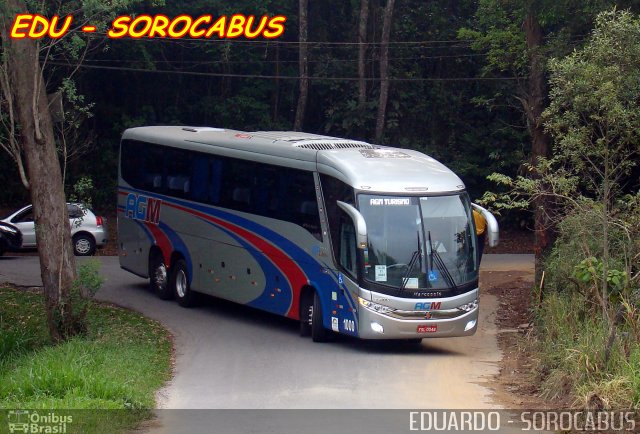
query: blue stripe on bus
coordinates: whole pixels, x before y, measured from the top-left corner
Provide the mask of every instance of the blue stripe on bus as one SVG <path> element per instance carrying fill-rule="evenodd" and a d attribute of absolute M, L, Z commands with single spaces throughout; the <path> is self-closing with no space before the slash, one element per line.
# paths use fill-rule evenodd
<path fill-rule="evenodd" d="M 206 205 L 186 201 L 179 199 L 127 187 L 120 187 L 127 190 L 152 197 L 159 198 L 166 202 L 180 205 L 186 208 L 190 208 L 225 220 L 249 231 L 273 244 L 296 262 L 307 276 L 310 282 L 319 291 L 323 302 L 324 324 L 330 326 L 331 299 L 327 296 L 333 291 L 340 293 L 341 289 L 336 280 L 322 270 L 322 265 L 303 249 L 285 237 L 274 231 L 246 218 Z M 353 306 L 354 301 L 351 299 L 349 291 L 345 287 L 344 291 L 349 302 Z M 354 305 L 352 315 L 357 325 L 356 310 Z M 335 271 L 329 268 L 330 272 L 335 276 Z"/>
<path fill-rule="evenodd" d="M 165 223 L 161 221 L 159 223 L 159 227 L 166 235 L 169 239 L 173 247 L 174 251 L 179 252 L 184 256 L 187 266 L 188 271 L 189 285 L 192 283 L 193 269 L 191 255 L 188 248 L 178 234 Z"/>
<path fill-rule="evenodd" d="M 265 286 L 259 296 L 246 304 L 250 306 L 282 315 L 286 315 L 292 302 L 292 290 L 285 273 L 273 264 L 270 260 L 247 241 L 233 232 L 213 222 L 200 218 L 200 220 L 224 232 L 241 244 L 245 249 L 259 264 L 265 277 Z M 274 276 L 276 275 L 285 277 L 283 284 L 278 286 L 283 292 L 277 293 L 272 298 L 271 293 L 275 290 L 275 286 L 269 284 L 269 276 Z"/>

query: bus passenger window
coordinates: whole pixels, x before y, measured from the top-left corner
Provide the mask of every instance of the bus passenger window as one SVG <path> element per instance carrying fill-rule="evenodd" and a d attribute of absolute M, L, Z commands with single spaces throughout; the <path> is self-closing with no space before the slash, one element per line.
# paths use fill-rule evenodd
<path fill-rule="evenodd" d="M 198 154 L 194 157 L 192 172 L 192 182 L 190 186 L 191 192 L 191 200 L 207 203 L 210 203 L 209 181 L 210 175 L 209 171 L 210 165 L 209 157 L 202 154 Z"/>

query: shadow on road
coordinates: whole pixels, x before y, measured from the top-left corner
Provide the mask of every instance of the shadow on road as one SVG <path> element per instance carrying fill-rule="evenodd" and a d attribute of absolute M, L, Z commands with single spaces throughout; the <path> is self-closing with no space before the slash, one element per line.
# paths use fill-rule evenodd
<path fill-rule="evenodd" d="M 298 321 L 226 300 L 203 294 L 198 294 L 198 302 L 196 306 L 191 308 L 180 308 L 186 317 L 194 312 L 200 311 L 228 322 L 237 323 L 239 329 L 255 328 L 268 329 L 269 333 L 275 333 L 289 335 L 297 335 L 299 327 Z M 393 355 L 408 354 L 439 356 L 461 355 L 460 353 L 438 347 L 429 343 L 429 339 L 425 339 L 420 343 L 414 343 L 404 340 L 363 340 L 340 334 L 333 334 L 331 340 L 326 343 L 320 343 L 316 345 L 337 345 L 344 349 L 364 353 L 373 353 Z M 134 286 L 135 290 L 144 295 L 155 298 L 147 283 L 141 283 Z M 170 300 L 165 303 L 176 303 Z"/>

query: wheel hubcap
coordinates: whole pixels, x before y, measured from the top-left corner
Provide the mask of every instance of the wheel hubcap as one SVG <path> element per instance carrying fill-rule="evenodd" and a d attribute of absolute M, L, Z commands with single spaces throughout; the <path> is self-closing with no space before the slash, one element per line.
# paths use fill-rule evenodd
<path fill-rule="evenodd" d="M 180 270 L 177 275 L 176 278 L 176 290 L 179 297 L 183 298 L 186 294 L 187 280 L 184 271 Z"/>
<path fill-rule="evenodd" d="M 90 250 L 90 243 L 88 240 L 84 239 L 81 239 L 77 240 L 75 245 L 78 252 L 84 254 L 88 253 Z"/>
<path fill-rule="evenodd" d="M 167 275 L 167 271 L 165 266 L 164 264 L 160 264 L 160 265 L 156 267 L 154 279 L 155 279 L 156 286 L 161 289 L 164 289 L 166 286 Z"/>

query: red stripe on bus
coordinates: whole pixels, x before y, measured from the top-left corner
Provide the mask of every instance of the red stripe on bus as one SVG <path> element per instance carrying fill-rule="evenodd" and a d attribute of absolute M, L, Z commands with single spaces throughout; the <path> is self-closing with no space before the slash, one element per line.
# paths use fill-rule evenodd
<path fill-rule="evenodd" d="M 155 240 L 156 245 L 159 247 L 162 252 L 166 266 L 170 268 L 170 264 L 172 249 L 172 245 L 168 237 L 164 233 L 158 226 L 148 222 L 144 222 L 145 226 L 149 229 Z"/>
<path fill-rule="evenodd" d="M 193 210 L 176 204 L 168 203 L 164 204 L 192 214 L 217 224 L 230 230 L 253 245 L 260 251 L 265 254 L 273 264 L 282 271 L 289 283 L 292 290 L 292 301 L 286 316 L 295 319 L 299 319 L 299 302 L 300 292 L 303 286 L 307 284 L 308 280 L 302 269 L 280 249 L 257 235 L 245 229 L 231 223 L 195 210 Z"/>

